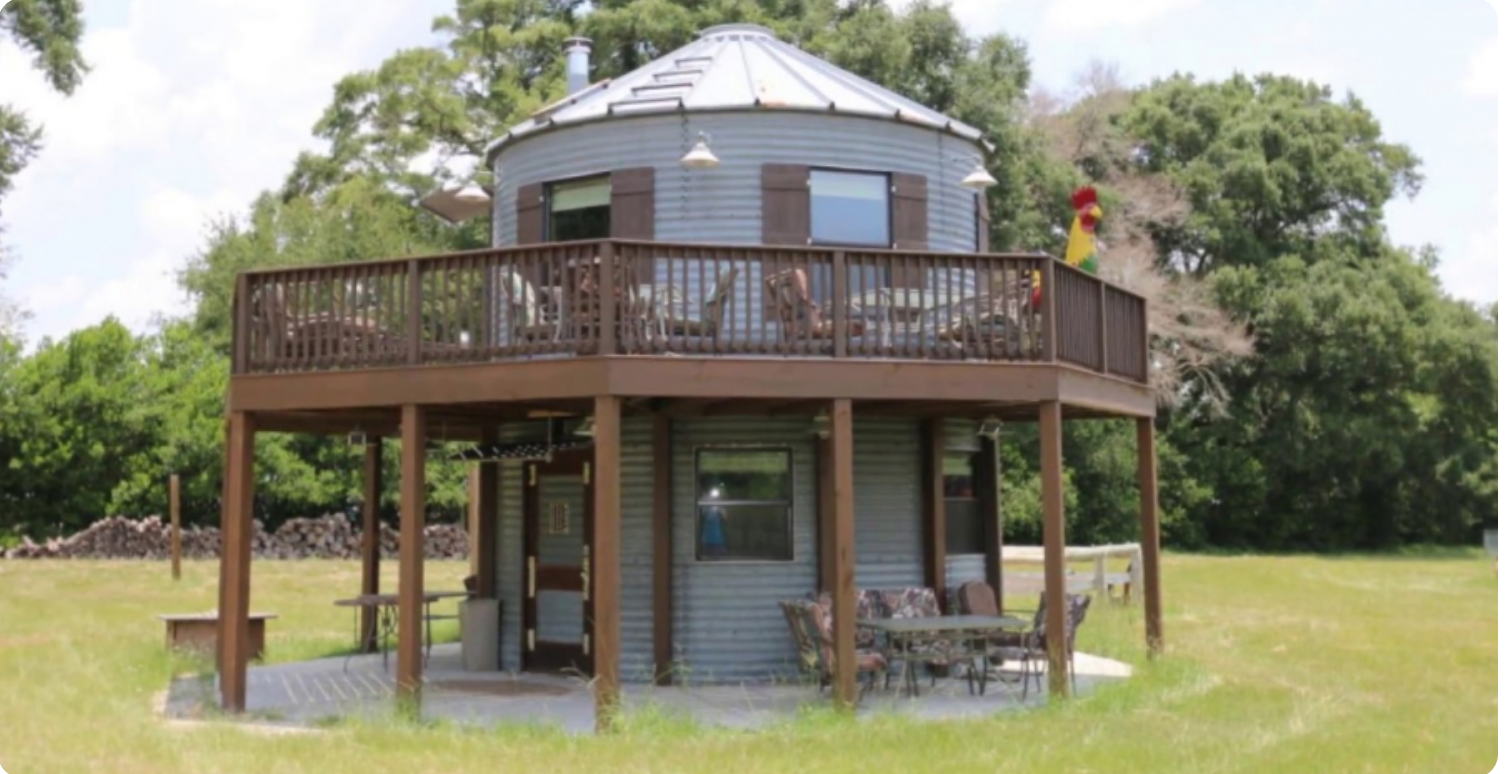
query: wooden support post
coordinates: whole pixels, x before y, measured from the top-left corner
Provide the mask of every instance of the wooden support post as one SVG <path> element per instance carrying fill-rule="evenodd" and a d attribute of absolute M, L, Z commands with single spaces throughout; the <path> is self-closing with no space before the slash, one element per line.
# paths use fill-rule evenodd
<path fill-rule="evenodd" d="M 834 657 L 832 667 L 833 695 L 836 706 L 842 710 L 852 710 L 857 700 L 855 632 L 856 625 L 855 582 L 855 549 L 853 469 L 853 426 L 852 403 L 847 398 L 833 401 L 831 415 L 833 502 L 830 512 L 832 522 L 829 532 L 832 539 L 825 547 L 836 576 L 832 596 Z"/>
<path fill-rule="evenodd" d="M 466 530 L 468 545 L 468 558 L 469 574 L 474 577 L 479 575 L 478 535 L 480 488 L 480 476 L 481 464 L 467 470 Z"/>
<path fill-rule="evenodd" d="M 423 527 L 426 508 L 425 457 L 426 433 L 425 408 L 408 403 L 402 407 L 401 421 L 400 495 L 397 686 L 397 693 L 401 708 L 407 713 L 417 716 L 421 699 L 424 637 L 423 566 L 425 553 Z"/>
<path fill-rule="evenodd" d="M 1062 438 L 1062 407 L 1059 401 L 1041 403 L 1039 426 L 1040 435 L 1045 587 L 1047 598 L 1047 632 L 1049 683 L 1052 696 L 1062 697 L 1067 695 L 1066 650 L 1066 535 L 1064 511 Z"/>
<path fill-rule="evenodd" d="M 933 418 L 924 422 L 923 507 L 923 528 L 922 533 L 924 572 L 923 583 L 933 589 L 938 601 L 945 604 L 947 598 L 946 555 L 947 523 L 944 484 L 944 468 L 946 452 L 946 424 L 942 418 Z"/>
<path fill-rule="evenodd" d="M 170 537 L 171 574 L 175 581 L 181 579 L 181 556 L 182 552 L 180 510 L 180 482 L 179 475 L 175 473 L 170 475 L 169 488 Z"/>
<path fill-rule="evenodd" d="M 986 551 L 986 563 L 985 572 L 986 582 L 994 589 L 997 600 L 1004 604 L 1004 588 L 1001 561 L 1003 544 L 1000 514 L 1000 474 L 998 442 L 995 438 L 982 438 L 974 477 L 980 494 L 979 505 L 986 521 L 983 526 Z"/>
<path fill-rule="evenodd" d="M 1161 653 L 1163 641 L 1160 572 L 1160 526 L 1158 508 L 1158 483 L 1153 419 L 1149 417 L 1137 418 L 1138 458 L 1138 472 L 1140 492 L 1141 559 L 1140 566 L 1145 622 L 1145 634 L 1150 655 Z"/>
<path fill-rule="evenodd" d="M 228 423 L 226 499 L 222 513 L 221 538 L 221 599 L 218 647 L 220 671 L 220 696 L 222 709 L 228 712 L 243 712 L 246 705 L 247 668 L 251 653 L 249 616 L 250 572 L 253 519 L 252 514 L 254 487 L 253 467 L 255 430 L 253 418 L 245 412 L 233 412 Z"/>
<path fill-rule="evenodd" d="M 667 686 L 672 684 L 674 660 L 673 635 L 673 600 L 672 573 L 673 551 L 672 534 L 673 512 L 672 485 L 672 420 L 668 415 L 658 414 L 653 419 L 652 460 L 653 494 L 653 547 L 652 551 L 655 681 L 657 685 Z"/>
<path fill-rule="evenodd" d="M 475 500 L 477 516 L 471 549 L 475 558 L 476 594 L 480 599 L 497 599 L 499 514 L 498 499 L 500 462 L 483 462 L 477 467 Z M 485 437 L 491 440 L 497 439 L 495 433 L 488 433 Z"/>
<path fill-rule="evenodd" d="M 225 561 L 225 527 L 230 517 L 230 498 L 231 456 L 230 451 L 231 423 L 228 417 L 223 424 L 222 436 L 225 450 L 222 466 L 222 482 L 220 504 L 221 533 L 222 539 L 218 595 L 216 611 L 228 611 L 227 592 L 230 585 L 228 572 L 231 568 L 229 563 Z M 222 658 L 223 648 L 217 644 L 215 650 L 216 674 L 224 674 Z"/>
<path fill-rule="evenodd" d="M 594 561 L 590 582 L 592 622 L 591 656 L 595 674 L 596 726 L 599 732 L 610 730 L 619 707 L 619 605 L 620 569 L 621 399 L 614 396 L 598 396 L 595 401 L 594 486 L 592 517 L 592 554 Z"/>
<path fill-rule="evenodd" d="M 837 584 L 837 567 L 829 548 L 833 543 L 833 509 L 835 502 L 833 470 L 832 442 L 830 438 L 816 438 L 816 455 L 818 466 L 818 517 L 817 546 L 819 563 L 818 592 L 835 593 Z"/>
<path fill-rule="evenodd" d="M 380 511 L 382 487 L 382 465 L 383 447 L 381 437 L 372 437 L 367 440 L 363 468 L 362 494 L 361 595 L 377 595 L 380 589 L 381 534 Z M 361 651 L 369 653 L 378 651 L 376 617 L 376 608 L 364 605 L 360 610 Z"/>

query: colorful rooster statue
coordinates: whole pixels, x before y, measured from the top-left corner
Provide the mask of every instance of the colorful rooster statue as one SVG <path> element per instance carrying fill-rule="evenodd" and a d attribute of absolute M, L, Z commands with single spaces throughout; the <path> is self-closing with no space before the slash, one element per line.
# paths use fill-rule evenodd
<path fill-rule="evenodd" d="M 1098 203 L 1097 192 L 1093 187 L 1078 188 L 1071 196 L 1071 203 L 1076 212 L 1070 229 L 1064 261 L 1070 265 L 1092 274 L 1097 274 L 1097 259 L 1095 235 L 1096 225 L 1104 215 Z M 1040 272 L 1033 275 L 1032 308 L 1040 307 Z"/>

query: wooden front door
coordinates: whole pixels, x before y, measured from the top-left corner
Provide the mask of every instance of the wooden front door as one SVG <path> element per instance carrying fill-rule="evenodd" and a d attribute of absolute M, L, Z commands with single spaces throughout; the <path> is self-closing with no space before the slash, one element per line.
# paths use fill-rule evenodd
<path fill-rule="evenodd" d="M 559 456 L 551 462 L 528 462 L 524 504 L 525 542 L 524 669 L 539 671 L 572 671 L 592 675 L 589 583 L 591 568 L 591 509 L 593 501 L 590 470 L 591 450 Z"/>

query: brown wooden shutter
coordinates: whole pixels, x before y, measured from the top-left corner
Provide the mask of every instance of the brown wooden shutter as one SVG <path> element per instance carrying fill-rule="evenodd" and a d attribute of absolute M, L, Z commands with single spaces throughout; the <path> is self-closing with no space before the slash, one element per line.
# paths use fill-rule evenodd
<path fill-rule="evenodd" d="M 976 252 L 981 253 L 990 253 L 990 232 L 991 224 L 987 196 L 981 191 L 976 197 L 976 227 L 977 231 L 976 244 Z"/>
<path fill-rule="evenodd" d="M 765 164 L 762 169 L 762 227 L 763 243 L 769 245 L 808 245 L 811 239 L 811 205 L 809 183 L 809 167 L 803 165 Z"/>
<path fill-rule="evenodd" d="M 918 175 L 896 173 L 891 176 L 892 191 L 891 200 L 892 233 L 893 247 L 898 250 L 928 250 L 929 246 L 927 177 Z M 891 273 L 891 287 L 926 287 L 926 273 L 918 266 L 909 266 Z"/>
<path fill-rule="evenodd" d="M 616 239 L 655 240 L 655 169 L 650 167 L 615 170 L 610 175 L 611 195 L 610 236 Z"/>
<path fill-rule="evenodd" d="M 520 245 L 541 243 L 544 238 L 544 214 L 543 210 L 544 186 L 538 182 L 518 187 L 517 193 L 516 209 L 517 215 L 516 244 Z"/>

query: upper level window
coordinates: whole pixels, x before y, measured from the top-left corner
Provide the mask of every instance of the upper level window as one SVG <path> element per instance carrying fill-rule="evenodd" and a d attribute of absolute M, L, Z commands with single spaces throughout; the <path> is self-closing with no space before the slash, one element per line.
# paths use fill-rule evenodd
<path fill-rule="evenodd" d="M 611 187 L 608 175 L 549 184 L 547 188 L 547 240 L 552 241 L 566 241 L 604 239 L 610 236 Z"/>
<path fill-rule="evenodd" d="M 815 169 L 810 172 L 811 234 L 812 243 L 872 246 L 887 248 L 891 246 L 890 187 L 889 175 L 880 173 L 847 172 Z"/>
<path fill-rule="evenodd" d="M 949 555 L 986 553 L 983 504 L 976 487 L 977 481 L 974 471 L 974 453 L 950 453 L 944 456 L 943 484 L 946 519 L 946 548 Z"/>
<path fill-rule="evenodd" d="M 794 557 L 792 515 L 792 487 L 791 454 L 789 449 L 729 449 L 698 449 L 696 456 L 697 529 L 696 540 L 696 558 L 700 561 L 791 561 Z"/>

